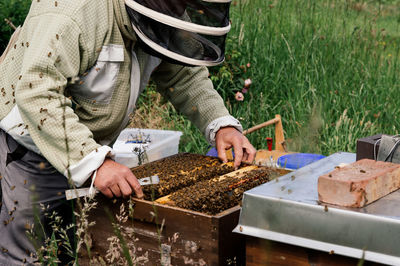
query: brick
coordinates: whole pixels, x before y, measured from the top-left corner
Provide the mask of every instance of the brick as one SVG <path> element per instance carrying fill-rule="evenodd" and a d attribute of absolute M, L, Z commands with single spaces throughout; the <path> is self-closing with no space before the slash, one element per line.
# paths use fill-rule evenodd
<path fill-rule="evenodd" d="M 327 174 L 320 176 L 318 180 L 318 191 L 319 201 L 326 203 L 348 207 L 362 207 L 400 188 L 400 164 L 370 160 L 371 159 L 363 159 L 346 166 L 338 168 Z"/>

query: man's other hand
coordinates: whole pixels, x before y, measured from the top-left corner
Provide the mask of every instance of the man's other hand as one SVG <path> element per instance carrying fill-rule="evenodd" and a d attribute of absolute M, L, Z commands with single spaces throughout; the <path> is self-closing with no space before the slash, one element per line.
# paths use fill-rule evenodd
<path fill-rule="evenodd" d="M 252 163 L 255 157 L 256 153 L 255 149 L 245 136 L 241 133 L 234 127 L 225 127 L 220 129 L 219 129 L 216 135 L 216 146 L 218 153 L 219 158 L 224 162 L 227 162 L 226 151 L 227 150 L 233 147 L 234 149 L 235 157 L 234 164 L 235 168 L 239 167 L 242 161 L 245 162 Z"/>
<path fill-rule="evenodd" d="M 114 196 L 119 197 L 128 197 L 134 192 L 138 198 L 143 198 L 143 193 L 139 182 L 129 168 L 110 159 L 106 158 L 104 162 L 98 169 L 96 178 L 94 184 L 95 187 L 106 196 L 110 198 Z"/>

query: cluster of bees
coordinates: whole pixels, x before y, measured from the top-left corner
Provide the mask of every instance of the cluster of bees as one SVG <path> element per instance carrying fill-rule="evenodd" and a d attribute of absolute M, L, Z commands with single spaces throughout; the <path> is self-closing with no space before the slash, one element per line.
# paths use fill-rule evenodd
<path fill-rule="evenodd" d="M 180 154 L 140 166 L 131 170 L 139 178 L 154 175 L 158 175 L 160 179 L 160 184 L 143 187 L 146 200 L 155 200 L 160 203 L 179 207 L 209 214 L 215 214 L 240 204 L 242 197 L 244 191 L 269 181 L 274 178 L 282 174 L 272 169 L 256 166 L 251 166 L 248 171 L 240 172 L 242 170 L 235 171 L 232 163 L 223 164 L 218 158 L 210 157 L 194 154 Z M 244 169 L 249 165 L 242 165 Z"/>

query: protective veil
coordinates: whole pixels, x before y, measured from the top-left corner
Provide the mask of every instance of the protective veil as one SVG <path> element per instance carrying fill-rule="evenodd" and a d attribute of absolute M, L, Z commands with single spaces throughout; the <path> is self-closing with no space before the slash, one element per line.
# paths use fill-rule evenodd
<path fill-rule="evenodd" d="M 133 28 L 140 40 L 146 51 L 152 54 L 175 63 L 198 66 L 202 65 L 209 66 L 214 66 L 224 61 L 225 42 L 226 36 L 231 27 L 229 20 L 229 9 L 231 0 L 125 0 L 127 11 L 131 19 Z"/>

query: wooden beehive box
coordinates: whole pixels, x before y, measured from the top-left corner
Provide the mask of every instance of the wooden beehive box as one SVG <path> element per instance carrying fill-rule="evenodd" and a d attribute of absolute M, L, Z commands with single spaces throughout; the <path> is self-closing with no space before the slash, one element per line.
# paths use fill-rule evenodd
<path fill-rule="evenodd" d="M 131 228 L 134 233 L 134 238 L 125 241 L 135 241 L 136 255 L 140 256 L 146 254 L 148 261 L 145 265 L 189 265 L 243 265 L 245 261 L 245 240 L 243 236 L 231 232 L 238 223 L 240 211 L 239 204 L 217 214 L 212 215 L 205 213 L 157 203 L 151 200 L 127 199 L 110 200 L 99 194 L 98 199 L 98 207 L 90 213 L 89 221 L 95 221 L 96 225 L 90 229 L 92 242 L 91 255 L 96 256 L 100 255 L 104 257 L 109 249 L 109 243 L 106 239 L 116 235 L 110 221 L 110 216 L 115 217 L 119 214 L 121 205 L 124 204 L 125 210 L 129 213 L 129 201 L 134 213 L 122 226 Z M 85 254 L 80 261 L 81 266 L 90 264 Z M 140 173 L 143 167 L 151 168 L 151 163 L 136 169 L 136 173 Z M 198 154 L 199 158 L 209 159 Z M 169 160 L 177 158 L 173 155 Z M 154 174 L 159 174 L 156 168 Z M 281 175 L 287 172 L 281 171 Z"/>
<path fill-rule="evenodd" d="M 269 240 L 247 236 L 246 237 L 246 263 L 242 265 L 248 266 L 271 265 L 286 265 L 309 266 L 352 266 L 356 265 L 375 266 L 381 266 L 385 264 L 371 262 L 335 254 L 334 251 L 330 252 L 325 252 L 313 249 L 287 244 Z"/>

